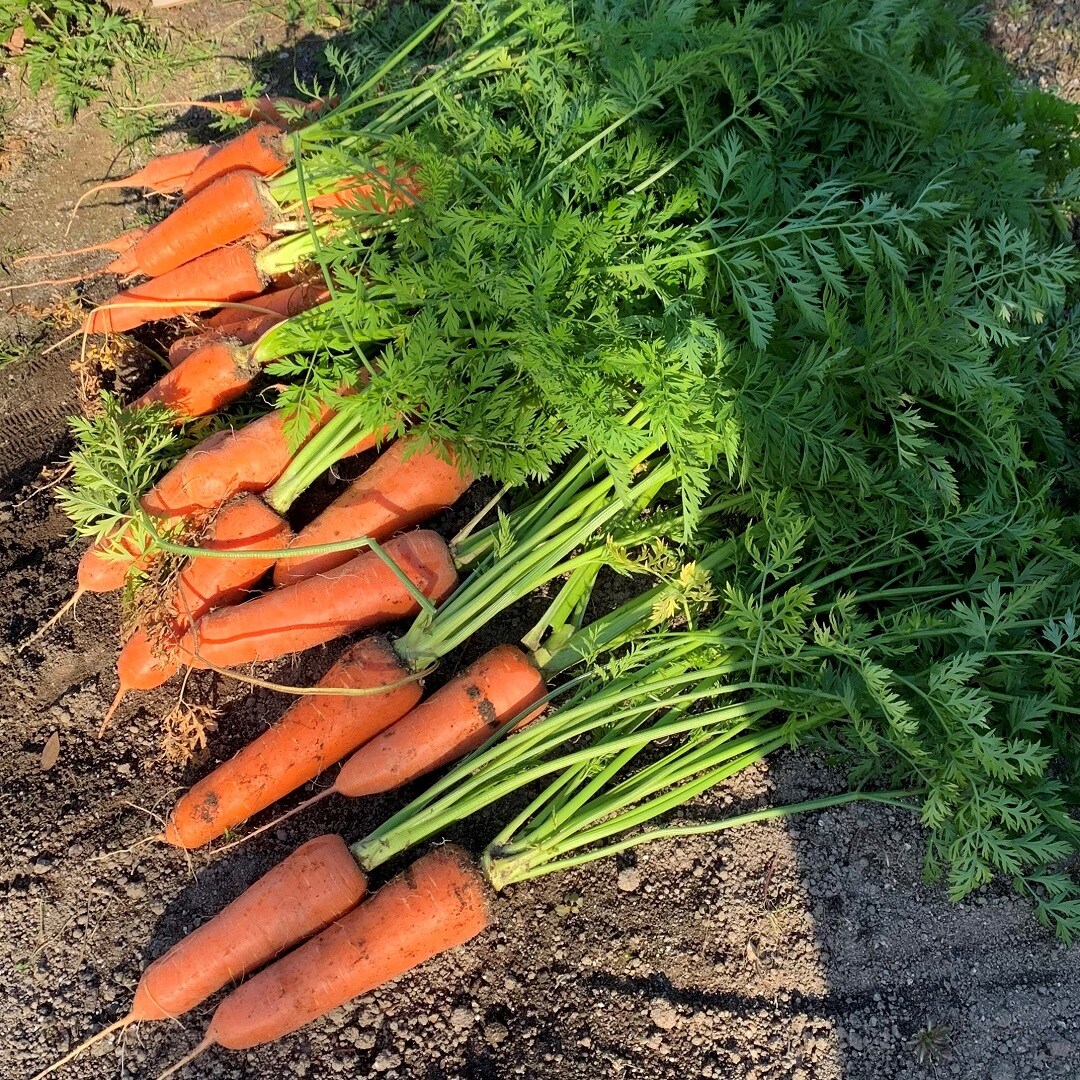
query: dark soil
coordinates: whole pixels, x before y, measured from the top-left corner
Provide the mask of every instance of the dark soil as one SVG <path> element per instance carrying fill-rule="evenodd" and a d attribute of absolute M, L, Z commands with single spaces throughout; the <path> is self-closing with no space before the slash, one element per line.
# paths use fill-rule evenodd
<path fill-rule="evenodd" d="M 881 1080 L 949 1077 L 995 1080 L 1080 1077 L 1080 952 L 1065 950 L 1035 925 L 1028 908 L 1004 889 L 991 889 L 961 906 L 921 883 L 922 838 L 917 824 L 897 810 L 856 808 L 643 849 L 637 856 L 510 888 L 498 902 L 498 924 L 472 943 L 280 1042 L 246 1054 L 214 1050 L 184 1073 L 189 1077 L 331 1077 L 380 1074 L 388 1078 L 614 1077 L 755 1080 Z M 407 793 L 352 805 L 331 802 L 215 862 L 144 843 L 179 790 L 281 715 L 286 699 L 199 676 L 188 689 L 222 710 L 208 761 L 181 770 L 163 762 L 158 721 L 177 698 L 174 684 L 130 702 L 105 739 L 95 733 L 114 691 L 119 611 L 115 597 L 91 597 L 40 641 L 18 648 L 71 594 L 77 557 L 64 519 L 43 487 L 69 447 L 64 418 L 76 405 L 73 346 L 0 369 L 0 477 L 0 834 L 6 855 L 0 866 L 0 1077 L 24 1078 L 127 1010 L 140 970 L 306 838 L 329 830 L 359 837 L 402 803 Z M 92 116 L 59 128 L 44 105 L 28 105 L 17 86 L 0 84 L 0 91 L 19 103 L 5 131 L 10 152 L 3 177 L 6 242 L 31 250 L 92 241 L 133 223 L 138 204 L 110 199 L 93 205 L 63 242 L 68 210 L 85 182 L 104 173 L 114 151 Z M 73 1078 L 152 1077 L 196 1043 L 213 1003 L 174 1024 L 150 1025 L 102 1043 L 63 1074 Z M 765 801 L 805 799 L 836 789 L 818 762 L 789 756 L 711 796 L 698 810 L 727 813 Z M 168 16 L 182 35 L 205 36 L 236 21 L 239 5 L 203 3 Z M 318 676 L 336 651 L 328 648 L 270 670 L 273 677 L 302 683 Z M 1029 27 L 1075 25 L 1075 4 L 1021 12 Z M 475 821 L 455 837 L 477 850 L 493 830 L 492 819 Z M 43 772 L 41 752 L 53 732 L 60 737 L 60 760 Z M 5 333 L 29 332 L 8 310 Z M 277 62 L 277 41 L 257 46 Z"/>

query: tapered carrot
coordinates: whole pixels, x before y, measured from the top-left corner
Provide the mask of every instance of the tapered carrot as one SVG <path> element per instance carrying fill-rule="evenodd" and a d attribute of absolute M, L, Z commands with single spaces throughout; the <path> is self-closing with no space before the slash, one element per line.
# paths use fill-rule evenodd
<path fill-rule="evenodd" d="M 327 926 L 360 903 L 366 891 L 366 879 L 341 836 L 327 835 L 308 841 L 251 886 L 217 915 L 204 923 L 148 967 L 141 977 L 129 1013 L 35 1076 L 34 1080 L 42 1079 L 108 1035 L 137 1022 L 178 1018 L 228 983 L 237 980 Z"/>
<path fill-rule="evenodd" d="M 266 283 L 255 261 L 255 254 L 245 243 L 210 252 L 150 281 L 119 293 L 89 314 L 84 325 L 87 334 L 118 334 L 157 319 L 170 319 L 176 315 L 194 315 L 230 300 L 245 300 L 262 292 Z"/>
<path fill-rule="evenodd" d="M 306 122 L 307 117 L 337 103 L 338 98 L 310 100 L 306 101 L 283 95 L 262 95 L 254 99 L 226 100 L 183 100 L 164 102 L 144 107 L 158 109 L 182 107 L 191 108 L 200 108 L 223 115 L 272 123 L 283 129 L 298 122 Z M 283 107 L 306 114 L 303 121 L 286 120 L 281 111 Z M 153 6 L 170 6 L 187 0 L 153 0 Z"/>
<path fill-rule="evenodd" d="M 137 628 L 122 648 L 117 663 L 120 689 L 102 724 L 106 723 L 124 695 L 132 689 L 146 690 L 160 686 L 180 668 L 180 661 L 174 654 L 176 641 L 190 625 L 211 610 L 241 598 L 274 563 L 273 557 L 229 559 L 203 556 L 189 559 L 179 574 L 168 598 L 168 620 L 154 643 L 144 626 Z M 219 551 L 275 550 L 286 546 L 292 535 L 289 525 L 253 494 L 244 494 L 227 503 L 216 516 L 207 536 L 200 541 L 200 546 Z"/>
<path fill-rule="evenodd" d="M 425 447 L 416 437 L 398 440 L 388 449 L 338 498 L 298 534 L 294 543 L 296 547 L 314 546 L 362 536 L 370 536 L 377 540 L 422 522 L 455 502 L 471 485 L 473 477 L 462 469 L 448 450 Z M 340 565 L 353 556 L 353 552 L 343 551 L 329 554 L 304 556 L 280 561 L 275 568 L 275 586 L 287 586 Z"/>
<path fill-rule="evenodd" d="M 156 403 L 167 405 L 179 422 L 215 412 L 242 395 L 255 382 L 263 367 L 253 360 L 250 352 L 237 337 L 210 338 L 179 362 L 132 404 L 133 409 Z"/>
<path fill-rule="evenodd" d="M 250 979 L 227 996 L 215 1012 L 203 1041 L 192 1053 L 158 1078 L 164 1080 L 211 1046 L 242 1050 L 281 1038 L 339 1006 L 386 983 L 442 952 L 460 946 L 484 930 L 490 923 L 490 889 L 470 857 L 455 845 L 444 845 L 415 861 L 407 870 L 324 931 Z"/>
<path fill-rule="evenodd" d="M 407 713 L 421 697 L 421 688 L 385 638 L 369 636 L 347 649 L 317 685 L 377 691 L 366 695 L 322 695 L 301 697 L 273 726 L 189 790 L 177 803 L 166 825 L 163 838 L 172 845 L 190 849 L 202 846 L 317 776 L 322 771 Z"/>
<path fill-rule="evenodd" d="M 262 123 L 225 142 L 205 158 L 190 174 L 183 186 L 184 197 L 189 199 L 219 177 L 236 170 L 251 170 L 263 176 L 271 176 L 285 168 L 292 158 L 279 129 L 274 124 Z"/>
<path fill-rule="evenodd" d="M 240 169 L 226 174 L 208 184 L 189 200 L 152 228 L 134 245 L 134 255 L 139 271 L 149 277 L 158 277 L 217 248 L 226 246 L 253 233 L 271 231 L 277 219 L 277 209 L 260 176 L 252 170 Z"/>
<path fill-rule="evenodd" d="M 523 727 L 542 714 L 546 687 L 542 673 L 525 653 L 513 646 L 501 645 L 491 650 L 393 724 L 363 744 L 343 765 L 332 786 L 298 805 L 244 837 L 248 840 L 334 794 L 350 797 L 360 797 L 393 790 L 478 748 L 496 729 L 527 712 L 516 726 Z M 298 749 L 287 762 L 271 766 L 276 773 L 293 767 L 304 750 Z"/>
<path fill-rule="evenodd" d="M 207 319 L 207 326 L 219 330 L 230 330 L 232 326 L 256 316 L 274 314 L 284 319 L 300 313 L 325 302 L 331 296 L 322 281 L 301 283 L 270 291 L 245 301 L 243 307 L 226 307 Z"/>
<path fill-rule="evenodd" d="M 421 607 L 394 571 L 373 551 L 367 550 L 327 573 L 263 595 L 233 607 L 219 609 L 200 620 L 178 645 L 191 667 L 231 667 L 292 654 L 347 634 L 417 614 Z M 384 545 L 383 551 L 426 598 L 438 603 L 453 590 L 458 576 L 449 547 L 436 532 L 422 530 L 397 536 Z"/>
<path fill-rule="evenodd" d="M 216 150 L 215 145 L 197 147 L 153 158 L 145 166 L 129 176 L 95 185 L 82 194 L 74 206 L 72 213 L 76 213 L 83 201 L 96 192 L 114 188 L 139 188 L 158 194 L 165 194 L 180 190 L 192 173 L 208 155 Z"/>

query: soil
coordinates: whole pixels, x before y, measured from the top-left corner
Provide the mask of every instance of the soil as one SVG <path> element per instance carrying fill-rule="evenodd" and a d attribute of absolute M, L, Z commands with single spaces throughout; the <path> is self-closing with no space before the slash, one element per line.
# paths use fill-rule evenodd
<path fill-rule="evenodd" d="M 922 834 L 911 817 L 888 808 L 857 807 L 641 849 L 636 857 L 511 887 L 499 898 L 497 925 L 469 944 L 270 1047 L 243 1054 L 213 1050 L 182 1075 L 205 1078 L 381 1076 L 391 1078 L 612 1077 L 808 1080 L 1021 1080 L 1080 1076 L 1080 953 L 1055 943 L 1007 889 L 990 889 L 958 906 L 921 881 Z M 115 597 L 86 597 L 72 617 L 26 648 L 19 647 L 70 595 L 78 552 L 47 489 L 70 445 L 64 420 L 77 398 L 72 345 L 0 369 L 0 405 L 5 413 L 0 459 L 0 834 L 7 857 L 0 863 L 0 1076 L 26 1077 L 125 1012 L 141 969 L 305 839 L 326 831 L 362 836 L 411 793 L 350 804 L 334 800 L 214 862 L 144 843 L 176 793 L 281 715 L 285 698 L 198 676 L 187 692 L 221 710 L 207 760 L 181 769 L 163 762 L 158 720 L 176 700 L 173 684 L 126 704 L 106 738 L 95 733 L 115 689 L 118 607 Z M 63 240 L 71 204 L 87 180 L 102 175 L 114 156 L 111 142 L 90 113 L 68 128 L 9 81 L 2 92 L 19 103 L 7 121 L 3 196 L 7 245 L 37 250 L 92 241 L 134 223 L 140 203 L 112 198 L 95 202 Z M 148 1025 L 100 1043 L 63 1075 L 152 1077 L 196 1043 L 213 1003 L 174 1024 Z M 827 794 L 836 780 L 813 759 L 784 757 L 712 795 L 696 809 L 703 815 Z M 1075 3 L 1012 10 L 995 24 L 999 40 L 1024 72 L 1047 79 L 1062 54 L 1016 43 L 1076 21 Z M 237 4 L 207 2 L 169 12 L 167 21 L 189 40 L 223 35 L 221 54 L 246 55 L 236 39 Z M 319 676 L 336 650 L 326 649 L 266 670 L 272 677 L 301 683 Z M 494 819 L 481 818 L 453 837 L 477 850 L 491 834 Z M 232 87 L 201 70 L 176 95 Z M 4 333 L 30 333 L 10 293 Z M 142 360 L 120 376 L 124 386 L 145 381 L 151 366 Z M 279 40 L 267 39 L 253 50 L 280 67 Z M 56 733 L 60 759 L 45 771 L 41 753 Z M 180 146 L 179 127 L 158 148 Z"/>

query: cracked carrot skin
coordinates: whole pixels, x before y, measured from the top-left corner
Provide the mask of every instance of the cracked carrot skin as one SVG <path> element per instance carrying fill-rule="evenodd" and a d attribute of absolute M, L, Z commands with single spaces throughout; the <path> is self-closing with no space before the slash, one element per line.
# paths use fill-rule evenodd
<path fill-rule="evenodd" d="M 279 1039 L 341 1005 L 388 982 L 433 957 L 465 943 L 486 929 L 491 919 L 490 889 L 473 860 L 459 847 L 448 843 L 425 855 L 353 911 L 237 988 L 220 1004 L 213 1017 L 202 1048 L 215 1044 L 238 1051 Z"/>
<path fill-rule="evenodd" d="M 243 604 L 213 612 L 201 619 L 178 645 L 190 667 L 233 667 L 296 653 L 348 634 L 419 614 L 420 606 L 391 568 L 373 551 L 367 550 L 329 572 L 265 594 Z M 439 604 L 457 584 L 457 572 L 449 547 L 437 532 L 421 530 L 396 536 L 382 547 L 385 553 L 425 597 Z"/>
<path fill-rule="evenodd" d="M 303 785 L 407 713 L 421 697 L 421 688 L 385 637 L 377 636 L 364 639 L 348 648 L 317 684 L 321 686 L 359 688 L 378 692 L 362 695 L 313 695 L 299 698 L 277 723 L 195 785 L 177 803 L 166 825 L 163 838 L 172 845 L 188 849 L 201 847 Z"/>

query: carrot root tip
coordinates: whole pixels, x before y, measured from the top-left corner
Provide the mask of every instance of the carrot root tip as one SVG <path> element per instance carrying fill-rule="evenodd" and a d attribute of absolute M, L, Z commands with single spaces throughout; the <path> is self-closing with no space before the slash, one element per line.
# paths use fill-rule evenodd
<path fill-rule="evenodd" d="M 73 1060 L 90 1047 L 117 1031 L 122 1030 L 134 1022 L 134 1017 L 129 1014 L 109 1025 L 96 1034 L 85 1040 L 63 1057 L 35 1075 L 31 1080 L 39 1080 L 51 1074 Z"/>
<path fill-rule="evenodd" d="M 104 716 L 98 732 L 98 737 L 102 738 L 110 723 L 122 700 L 128 691 L 128 687 L 121 683 L 116 695 Z"/>
<path fill-rule="evenodd" d="M 188 1064 L 192 1062 L 214 1044 L 212 1039 L 207 1037 L 195 1047 L 193 1051 L 178 1061 L 163 1072 L 158 1076 L 157 1080 L 166 1080 L 177 1073 Z"/>

